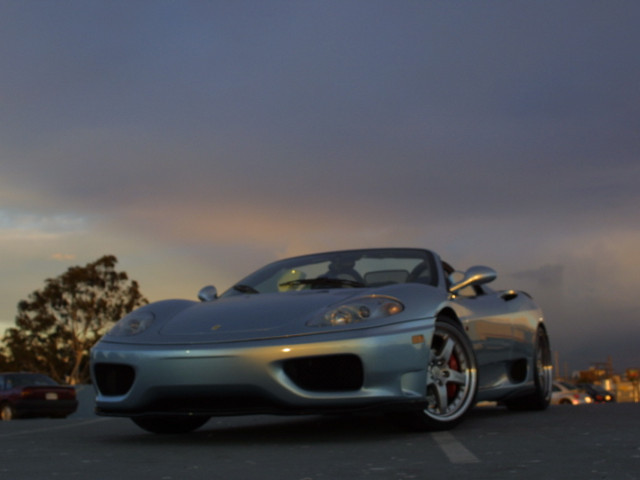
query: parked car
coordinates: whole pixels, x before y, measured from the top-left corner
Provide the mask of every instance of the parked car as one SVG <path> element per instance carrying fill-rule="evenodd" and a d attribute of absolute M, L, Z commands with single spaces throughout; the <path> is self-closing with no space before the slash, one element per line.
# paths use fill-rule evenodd
<path fill-rule="evenodd" d="M 615 394 L 599 385 L 591 384 L 579 384 L 579 388 L 583 389 L 595 403 L 604 403 L 615 402 L 616 398 Z"/>
<path fill-rule="evenodd" d="M 486 286 L 497 277 L 493 269 L 476 265 L 452 280 L 454 269 L 436 254 L 424 249 L 389 248 L 340 251 L 308 255 L 277 261 L 249 275 L 219 296 L 214 286 L 201 289 L 198 301 L 170 300 L 145 305 L 120 320 L 91 351 L 91 371 L 97 392 L 96 411 L 99 415 L 130 417 L 140 428 L 160 434 L 193 431 L 215 415 L 336 413 L 364 409 L 391 409 L 407 419 L 413 428 L 448 429 L 458 424 L 477 401 L 499 401 L 514 409 L 546 409 L 551 397 L 552 363 L 542 312 L 528 294 L 515 290 L 496 291 Z"/>
<path fill-rule="evenodd" d="M 76 411 L 78 405 L 75 388 L 68 386 L 62 386 L 48 376 L 37 373 L 0 373 L 0 419 L 6 421 L 26 417 L 44 417 L 63 418 Z"/>
<path fill-rule="evenodd" d="M 557 405 L 575 405 L 588 404 L 592 403 L 591 397 L 568 382 L 556 381 L 558 382 L 553 382 L 551 403 Z"/>

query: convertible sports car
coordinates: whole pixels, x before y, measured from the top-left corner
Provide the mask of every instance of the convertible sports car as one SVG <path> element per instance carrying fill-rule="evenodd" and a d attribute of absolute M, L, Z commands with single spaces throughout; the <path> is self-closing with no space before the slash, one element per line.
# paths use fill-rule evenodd
<path fill-rule="evenodd" d="M 143 429 L 158 433 L 180 433 L 200 428 L 211 416 L 270 413 L 275 414 L 339 413 L 365 409 L 391 410 L 415 429 L 448 429 L 458 424 L 477 401 L 497 401 L 512 409 L 546 409 L 551 398 L 552 372 L 549 342 L 541 311 L 526 293 L 514 290 L 494 291 L 485 285 L 497 278 L 494 270 L 480 265 L 459 273 L 429 250 L 402 248 L 339 251 L 302 256 L 274 262 L 248 276 L 219 296 L 214 287 L 204 287 L 199 294 L 200 302 L 184 300 L 161 301 L 141 307 L 120 320 L 91 351 L 91 370 L 97 394 L 97 414 L 129 417 Z"/>

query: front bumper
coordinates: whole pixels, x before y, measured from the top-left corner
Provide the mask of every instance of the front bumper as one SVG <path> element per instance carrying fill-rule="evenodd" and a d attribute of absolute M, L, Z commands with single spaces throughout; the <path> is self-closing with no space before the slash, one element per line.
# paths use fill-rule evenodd
<path fill-rule="evenodd" d="M 162 346 L 121 344 L 102 341 L 92 351 L 92 375 L 97 392 L 96 413 L 103 415 L 127 416 L 150 415 L 226 415 L 272 413 L 306 413 L 331 412 L 411 403 L 420 405 L 424 402 L 426 374 L 433 324 L 431 318 L 402 324 L 356 331 L 227 344 L 207 345 L 198 344 Z"/>

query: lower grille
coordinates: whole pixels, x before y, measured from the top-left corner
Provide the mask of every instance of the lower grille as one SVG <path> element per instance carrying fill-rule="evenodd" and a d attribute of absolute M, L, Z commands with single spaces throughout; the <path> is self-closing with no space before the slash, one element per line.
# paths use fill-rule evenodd
<path fill-rule="evenodd" d="M 355 391 L 363 387 L 364 375 L 363 366 L 360 358 L 352 354 L 333 355 L 301 358 L 284 361 L 284 372 L 298 387 L 309 391 L 324 392 Z"/>

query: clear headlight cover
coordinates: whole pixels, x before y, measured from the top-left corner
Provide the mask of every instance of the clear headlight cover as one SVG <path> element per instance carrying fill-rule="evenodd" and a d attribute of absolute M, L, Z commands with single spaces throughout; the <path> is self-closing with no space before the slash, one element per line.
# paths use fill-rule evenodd
<path fill-rule="evenodd" d="M 403 311 L 405 306 L 399 301 L 391 297 L 376 295 L 349 300 L 349 301 L 338 306 L 334 306 L 323 313 L 320 317 L 308 322 L 307 326 L 340 326 L 372 320 L 379 319 L 395 315 Z"/>
<path fill-rule="evenodd" d="M 154 314 L 149 311 L 135 311 L 130 313 L 117 322 L 116 325 L 106 334 L 113 336 L 131 336 L 139 334 L 146 330 L 153 322 L 155 318 Z"/>

